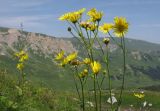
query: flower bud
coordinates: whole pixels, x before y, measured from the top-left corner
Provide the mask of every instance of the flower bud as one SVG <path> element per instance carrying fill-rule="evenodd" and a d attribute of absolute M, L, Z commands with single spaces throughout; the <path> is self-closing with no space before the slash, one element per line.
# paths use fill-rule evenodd
<path fill-rule="evenodd" d="M 103 41 L 106 46 L 109 44 L 110 40 L 109 38 L 104 38 Z"/>
<path fill-rule="evenodd" d="M 68 31 L 71 32 L 72 31 L 70 26 L 69 28 L 68 26 Z"/>
<path fill-rule="evenodd" d="M 78 60 L 73 60 L 72 62 L 71 60 L 71 65 L 75 65 L 73 66 L 77 65 L 80 65 L 80 61 Z"/>

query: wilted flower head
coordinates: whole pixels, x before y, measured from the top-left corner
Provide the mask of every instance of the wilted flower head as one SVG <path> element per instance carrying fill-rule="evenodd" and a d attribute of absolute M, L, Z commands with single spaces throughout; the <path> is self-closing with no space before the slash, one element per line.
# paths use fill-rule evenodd
<path fill-rule="evenodd" d="M 94 74 L 98 74 L 98 73 L 101 69 L 101 64 L 98 62 L 95 61 L 90 64 L 92 70 Z"/>
<path fill-rule="evenodd" d="M 126 20 L 126 18 L 122 17 L 115 17 L 114 19 L 114 23 L 113 27 L 114 33 L 117 37 L 122 37 L 127 33 L 129 24 Z"/>
<path fill-rule="evenodd" d="M 113 24 L 111 23 L 104 23 L 103 25 L 99 27 L 99 30 L 104 33 L 108 33 L 113 27 Z"/>
<path fill-rule="evenodd" d="M 86 21 L 82 21 L 80 24 L 81 27 L 87 29 L 89 26 L 90 22 Z"/>
<path fill-rule="evenodd" d="M 93 22 L 100 21 L 103 15 L 103 13 L 98 11 L 94 8 L 93 8 L 89 11 L 88 11 L 87 15 L 90 16 L 91 21 Z"/>

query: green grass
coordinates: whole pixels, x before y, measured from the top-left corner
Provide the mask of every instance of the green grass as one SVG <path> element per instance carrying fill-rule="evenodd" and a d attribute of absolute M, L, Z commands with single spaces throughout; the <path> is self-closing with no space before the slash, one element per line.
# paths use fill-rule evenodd
<path fill-rule="evenodd" d="M 0 72 L 0 109 L 4 111 L 32 111 L 80 111 L 80 105 L 81 105 L 80 101 L 79 101 L 75 91 L 67 91 L 63 90 L 60 91 L 49 88 L 43 84 L 39 85 L 34 82 L 30 81 L 27 82 L 23 87 L 18 85 L 18 80 L 17 76 L 8 74 L 8 73 L 3 70 L 3 71 Z M 145 97 L 142 101 L 142 102 L 146 101 L 150 103 L 152 103 L 151 111 L 158 111 L 160 108 L 159 104 L 160 104 L 160 93 L 158 92 L 149 91 L 145 91 Z M 135 109 L 138 109 L 137 103 L 138 99 L 137 98 L 133 96 L 133 92 L 132 91 L 137 89 L 131 89 L 133 90 L 128 90 L 124 92 L 123 99 L 122 109 L 129 109 L 131 104 L 133 105 Z M 103 93 L 102 100 L 102 109 L 106 110 L 106 108 L 109 108 L 109 104 L 107 102 L 108 97 L 109 99 L 108 91 L 104 91 Z M 86 102 L 89 101 L 90 101 L 94 103 L 93 95 L 94 95 L 91 91 L 89 94 L 85 91 Z M 86 103 L 87 111 L 93 111 L 92 107 L 91 107 Z M 118 97 L 118 91 L 120 90 L 114 90 L 115 96 L 117 99 Z M 21 89 L 19 89 L 15 88 L 18 86 Z M 64 83 L 61 80 L 62 84 Z M 21 90 L 19 90 L 22 89 L 22 93 Z"/>

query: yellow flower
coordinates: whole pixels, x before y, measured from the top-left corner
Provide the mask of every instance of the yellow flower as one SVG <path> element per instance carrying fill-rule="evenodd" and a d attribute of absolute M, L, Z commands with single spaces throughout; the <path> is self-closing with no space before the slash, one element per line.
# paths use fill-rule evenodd
<path fill-rule="evenodd" d="M 80 13 L 76 12 L 70 12 L 68 13 L 67 13 L 61 16 L 59 19 L 60 20 L 64 21 L 65 20 L 70 22 L 75 23 L 80 19 L 81 15 Z"/>
<path fill-rule="evenodd" d="M 87 15 L 89 15 L 92 22 L 100 21 L 103 15 L 103 13 L 102 12 L 98 12 L 95 8 L 93 8 L 89 11 L 88 11 Z"/>
<path fill-rule="evenodd" d="M 74 13 L 71 13 L 68 20 L 73 23 L 75 23 L 80 19 L 81 15 L 78 13 L 76 12 L 72 12 Z"/>
<path fill-rule="evenodd" d="M 25 54 L 25 53 L 22 49 L 22 51 L 15 53 L 14 55 L 19 58 Z"/>
<path fill-rule="evenodd" d="M 91 62 L 90 58 L 85 58 L 83 61 L 84 64 L 90 64 Z"/>
<path fill-rule="evenodd" d="M 143 93 L 134 93 L 134 96 L 140 99 L 144 98 L 145 94 Z"/>
<path fill-rule="evenodd" d="M 68 62 L 68 59 L 64 58 L 62 62 L 61 61 L 60 66 L 64 67 L 67 63 L 68 65 L 69 60 Z"/>
<path fill-rule="evenodd" d="M 126 18 L 122 17 L 115 17 L 114 20 L 114 26 L 113 24 L 114 34 L 118 37 L 122 37 L 127 33 L 129 24 L 128 23 L 126 20 Z"/>
<path fill-rule="evenodd" d="M 108 33 L 113 27 L 113 24 L 111 23 L 104 23 L 103 25 L 99 27 L 99 30 L 104 33 Z"/>
<path fill-rule="evenodd" d="M 95 61 L 90 64 L 92 65 L 90 65 L 92 70 L 94 74 L 98 74 L 98 73 L 101 69 L 101 64 L 98 62 Z"/>
<path fill-rule="evenodd" d="M 70 12 L 63 15 L 59 17 L 59 20 L 65 21 L 64 20 L 74 23 L 75 23 L 81 18 L 82 14 L 85 10 L 85 8 L 83 8 L 79 10 L 74 12 Z"/>
<path fill-rule="evenodd" d="M 29 59 L 27 58 L 29 58 L 27 53 L 24 54 L 24 55 L 20 57 L 19 62 L 23 62 L 27 60 Z"/>
<path fill-rule="evenodd" d="M 97 25 L 95 24 L 89 24 L 88 28 L 87 29 L 91 31 L 95 31 L 97 29 Z"/>
<path fill-rule="evenodd" d="M 22 50 L 23 51 L 18 52 L 14 54 L 19 60 L 19 62 L 23 62 L 27 60 L 29 59 L 27 58 L 29 58 L 27 53 Z"/>
<path fill-rule="evenodd" d="M 18 63 L 17 65 L 17 69 L 21 71 L 24 69 L 24 64 L 22 63 Z"/>
<path fill-rule="evenodd" d="M 72 52 L 74 53 L 69 54 L 66 58 L 68 62 L 69 62 L 77 58 L 77 52 Z"/>
<path fill-rule="evenodd" d="M 77 52 L 74 52 L 70 54 L 65 58 L 63 58 L 60 64 L 60 66 L 65 66 L 66 64 L 71 63 L 73 65 L 71 61 L 74 61 L 77 57 Z M 77 62 L 78 64 L 78 61 Z"/>
<path fill-rule="evenodd" d="M 64 57 L 64 51 L 63 50 L 55 56 L 55 60 L 62 60 Z"/>
<path fill-rule="evenodd" d="M 68 20 L 71 13 L 69 12 L 70 13 L 66 13 L 58 18 L 60 19 L 58 20 L 65 21 L 63 20 Z"/>

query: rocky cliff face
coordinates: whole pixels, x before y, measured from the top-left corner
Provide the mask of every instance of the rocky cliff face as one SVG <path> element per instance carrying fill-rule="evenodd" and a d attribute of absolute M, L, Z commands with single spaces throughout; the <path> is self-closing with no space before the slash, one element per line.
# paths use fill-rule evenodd
<path fill-rule="evenodd" d="M 73 47 L 73 46 L 71 42 L 67 40 L 60 39 L 53 37 L 36 33 L 28 32 L 22 32 L 16 29 L 9 29 L 6 31 L 0 31 L 0 54 L 3 55 L 6 53 L 5 48 L 7 47 L 13 49 L 11 50 L 16 50 L 15 45 L 18 44 L 20 43 L 18 42 L 23 42 L 20 44 L 26 44 L 25 50 L 26 49 L 32 49 L 36 54 L 39 51 L 44 54 L 46 55 L 51 54 L 55 53 L 53 52 L 58 52 L 60 50 L 64 50 L 69 53 L 77 50 Z"/>

